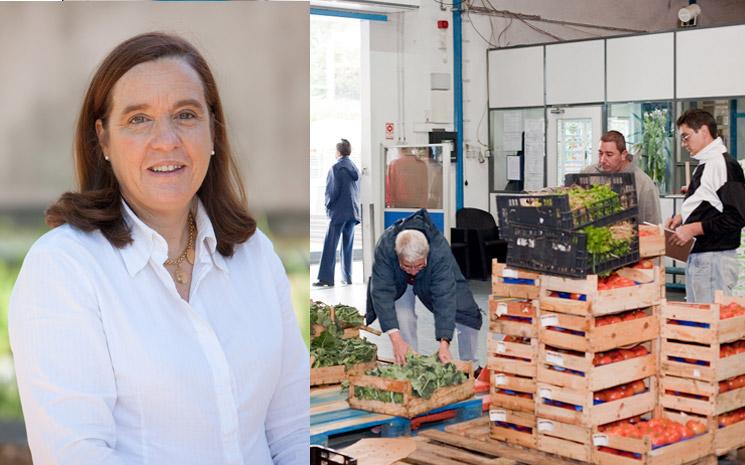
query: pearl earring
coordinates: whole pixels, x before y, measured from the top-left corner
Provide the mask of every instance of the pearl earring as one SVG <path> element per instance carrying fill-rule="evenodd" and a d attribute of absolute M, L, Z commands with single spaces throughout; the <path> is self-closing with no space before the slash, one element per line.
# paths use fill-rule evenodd
<path fill-rule="evenodd" d="M 214 156 L 215 154 L 214 148 L 211 152 L 211 156 Z"/>
<path fill-rule="evenodd" d="M 104 156 L 105 160 L 108 161 L 111 159 L 107 156 Z"/>

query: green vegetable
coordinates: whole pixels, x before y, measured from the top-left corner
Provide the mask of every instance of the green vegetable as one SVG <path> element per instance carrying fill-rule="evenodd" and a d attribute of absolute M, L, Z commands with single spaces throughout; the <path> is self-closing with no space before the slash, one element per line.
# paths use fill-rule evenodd
<path fill-rule="evenodd" d="M 327 330 L 322 332 L 320 335 L 312 340 L 310 352 L 314 359 L 312 366 L 314 368 L 342 365 L 348 368 L 356 364 L 365 363 L 375 360 L 376 352 L 376 345 L 364 339 L 356 338 L 342 339 L 332 332 Z"/>
<path fill-rule="evenodd" d="M 614 225 L 602 227 L 586 226 L 582 231 L 586 234 L 587 238 L 586 246 L 593 259 L 593 265 L 610 259 L 624 256 L 630 252 L 631 244 L 634 234 L 633 224 L 626 222 L 622 222 Z"/>
<path fill-rule="evenodd" d="M 593 185 L 589 188 L 584 188 L 580 186 L 573 186 L 561 189 L 569 196 L 570 207 L 576 217 L 588 211 L 590 220 L 596 220 L 609 215 L 623 211 L 619 196 L 611 188 L 608 184 Z"/>
<path fill-rule="evenodd" d="M 363 325 L 363 317 L 356 308 L 343 304 L 339 304 L 333 307 L 335 316 L 332 320 L 331 313 L 332 307 L 325 303 L 318 301 L 311 301 L 310 308 L 310 321 L 311 327 L 314 325 L 319 325 L 335 334 L 341 334 L 344 329 L 358 327 Z"/>
<path fill-rule="evenodd" d="M 429 399 L 438 388 L 461 384 L 466 381 L 467 376 L 452 363 L 442 364 L 436 354 L 429 356 L 418 355 L 411 353 L 407 356 L 407 365 L 393 365 L 381 366 L 367 372 L 366 375 L 402 380 L 409 380 L 412 384 L 412 393 L 419 398 Z M 373 388 L 355 387 L 355 396 L 362 399 L 396 403 L 403 403 L 403 394 Z"/>

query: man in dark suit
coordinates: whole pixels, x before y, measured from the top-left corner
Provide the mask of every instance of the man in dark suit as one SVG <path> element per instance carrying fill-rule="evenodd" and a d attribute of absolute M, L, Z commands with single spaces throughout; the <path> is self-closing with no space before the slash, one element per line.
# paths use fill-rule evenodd
<path fill-rule="evenodd" d="M 337 161 L 328 172 L 325 203 L 328 216 L 330 220 L 325 239 L 317 281 L 312 286 L 319 287 L 332 287 L 334 283 L 336 256 L 336 249 L 341 235 L 342 241 L 341 256 L 343 285 L 353 282 L 351 274 L 354 230 L 355 226 L 360 223 L 360 203 L 359 199 L 360 185 L 360 172 L 349 157 L 351 150 L 351 145 L 348 140 L 342 139 L 336 146 L 336 153 Z"/>

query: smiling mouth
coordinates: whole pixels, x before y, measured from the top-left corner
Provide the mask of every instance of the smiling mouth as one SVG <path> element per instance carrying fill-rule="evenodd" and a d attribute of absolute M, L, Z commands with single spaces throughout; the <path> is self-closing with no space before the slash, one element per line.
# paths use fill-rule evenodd
<path fill-rule="evenodd" d="M 186 166 L 184 165 L 173 164 L 175 165 L 165 165 L 148 168 L 149 171 L 156 173 L 170 173 L 182 170 Z"/>

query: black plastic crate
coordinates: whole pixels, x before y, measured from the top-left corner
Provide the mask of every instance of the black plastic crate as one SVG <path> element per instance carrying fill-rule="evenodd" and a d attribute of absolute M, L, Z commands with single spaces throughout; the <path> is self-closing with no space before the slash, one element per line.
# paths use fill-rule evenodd
<path fill-rule="evenodd" d="M 514 225 L 509 229 L 507 264 L 516 267 L 553 275 L 577 278 L 583 278 L 591 274 L 603 274 L 636 262 L 640 260 L 639 252 L 638 229 L 636 218 L 630 218 L 633 223 L 634 233 L 628 253 L 622 256 L 615 256 L 609 255 L 602 257 L 592 256 L 586 249 L 586 235 L 578 231 L 568 232 L 556 230 L 541 229 Z"/>
<path fill-rule="evenodd" d="M 516 225 L 572 231 L 591 225 L 600 226 L 614 223 L 638 214 L 637 198 L 633 173 L 617 173 L 615 174 L 570 174 L 565 176 L 566 186 L 577 185 L 587 188 L 600 184 L 609 184 L 612 190 L 618 194 L 618 199 L 610 199 L 594 203 L 583 208 L 571 210 L 568 194 L 537 193 L 497 196 L 497 203 L 500 226 L 507 227 Z"/>
<path fill-rule="evenodd" d="M 310 465 L 357 465 L 357 460 L 332 449 L 316 445 L 310 445 Z"/>

